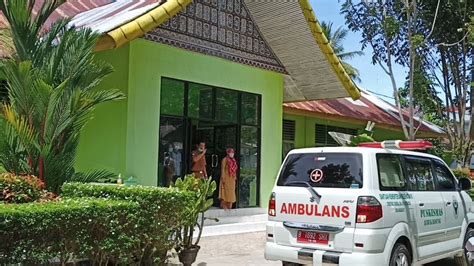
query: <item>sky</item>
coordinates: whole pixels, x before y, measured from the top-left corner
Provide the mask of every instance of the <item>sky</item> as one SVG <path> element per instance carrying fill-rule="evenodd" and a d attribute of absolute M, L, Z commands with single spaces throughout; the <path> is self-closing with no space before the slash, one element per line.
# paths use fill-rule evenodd
<path fill-rule="evenodd" d="M 352 65 L 359 70 L 361 78 L 361 82 L 356 82 L 360 88 L 384 95 L 392 97 L 393 91 L 390 78 L 382 69 L 379 65 L 372 65 L 372 50 L 370 47 L 366 47 L 363 51 L 365 55 L 357 57 L 348 61 Z M 343 1 L 331 0 L 312 0 L 310 1 L 319 21 L 333 22 L 334 29 L 342 25 L 346 29 L 344 16 L 340 12 L 340 6 Z M 347 38 L 343 44 L 346 51 L 350 51 L 361 50 L 361 33 L 349 31 Z M 407 70 L 399 65 L 394 66 L 396 83 L 398 87 L 403 86 L 407 74 Z M 393 102 L 392 98 L 381 97 L 385 100 Z"/>

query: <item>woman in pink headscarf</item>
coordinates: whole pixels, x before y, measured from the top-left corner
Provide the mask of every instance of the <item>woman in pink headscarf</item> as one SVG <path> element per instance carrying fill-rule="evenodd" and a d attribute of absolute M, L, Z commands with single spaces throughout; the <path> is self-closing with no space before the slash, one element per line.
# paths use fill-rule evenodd
<path fill-rule="evenodd" d="M 237 170 L 238 166 L 236 161 L 234 157 L 235 153 L 233 148 L 226 149 L 227 155 L 222 161 L 221 166 L 221 173 L 219 191 L 219 198 L 221 202 L 220 204 L 222 209 L 228 210 L 232 209 L 232 205 L 236 200 L 235 185 L 236 187 Z"/>

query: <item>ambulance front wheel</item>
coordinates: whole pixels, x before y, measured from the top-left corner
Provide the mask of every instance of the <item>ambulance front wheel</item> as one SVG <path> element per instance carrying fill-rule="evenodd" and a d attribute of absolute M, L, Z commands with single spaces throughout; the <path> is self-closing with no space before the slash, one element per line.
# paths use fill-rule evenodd
<path fill-rule="evenodd" d="M 474 229 L 470 228 L 468 228 L 465 235 L 463 244 L 463 248 L 464 252 L 463 252 L 462 256 L 460 256 L 454 257 L 455 265 L 459 266 L 463 266 L 467 265 L 470 266 L 474 265 L 474 252 L 468 250 L 468 246 L 467 243 L 470 239 L 472 243 L 472 238 L 474 238 Z M 469 247 L 469 249 L 473 249 L 471 248 Z"/>

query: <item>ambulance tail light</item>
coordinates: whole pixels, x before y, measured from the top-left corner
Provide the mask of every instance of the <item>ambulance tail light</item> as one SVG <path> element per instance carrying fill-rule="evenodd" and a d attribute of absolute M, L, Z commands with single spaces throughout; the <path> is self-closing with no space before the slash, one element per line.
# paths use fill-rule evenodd
<path fill-rule="evenodd" d="M 359 143 L 358 147 L 379 148 L 392 149 L 413 150 L 427 150 L 433 148 L 433 144 L 431 142 L 423 140 L 413 141 L 388 140 L 390 141 L 376 142 Z"/>
<path fill-rule="evenodd" d="M 359 223 L 368 223 L 376 221 L 383 217 L 382 208 L 381 204 L 380 203 L 375 197 L 369 196 L 362 196 L 358 198 L 357 207 L 357 215 L 356 222 Z"/>
<path fill-rule="evenodd" d="M 272 192 L 269 202 L 269 204 L 268 215 L 274 217 L 276 216 L 276 205 L 275 192 Z"/>

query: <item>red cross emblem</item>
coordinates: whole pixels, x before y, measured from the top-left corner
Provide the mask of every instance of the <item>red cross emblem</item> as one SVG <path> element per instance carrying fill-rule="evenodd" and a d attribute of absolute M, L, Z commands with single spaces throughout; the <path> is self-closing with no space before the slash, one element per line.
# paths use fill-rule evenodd
<path fill-rule="evenodd" d="M 317 183 L 321 181 L 323 177 L 323 171 L 320 169 L 315 169 L 311 172 L 310 177 L 310 178 L 312 182 Z"/>

